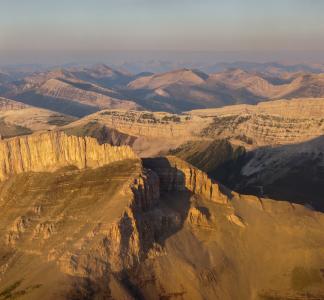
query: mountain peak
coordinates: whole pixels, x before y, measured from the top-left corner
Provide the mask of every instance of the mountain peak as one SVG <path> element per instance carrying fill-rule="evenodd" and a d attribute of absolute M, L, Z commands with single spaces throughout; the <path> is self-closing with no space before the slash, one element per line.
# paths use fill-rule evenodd
<path fill-rule="evenodd" d="M 185 68 L 184 69 L 180 69 L 169 72 L 154 75 L 146 77 L 139 78 L 129 84 L 129 87 L 135 89 L 141 88 L 144 89 L 157 89 L 180 83 L 186 85 L 198 85 L 204 83 L 208 76 L 208 75 L 198 70 L 194 70 Z"/>

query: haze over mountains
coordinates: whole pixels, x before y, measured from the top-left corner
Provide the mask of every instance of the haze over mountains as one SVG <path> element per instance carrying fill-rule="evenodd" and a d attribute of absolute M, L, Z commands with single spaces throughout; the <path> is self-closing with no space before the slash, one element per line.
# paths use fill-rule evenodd
<path fill-rule="evenodd" d="M 324 300 L 324 1 L 318 0 L 219 0 L 92 0 L 18 1 L 0 0 L 0 300 Z"/>
<path fill-rule="evenodd" d="M 323 75 L 320 68 L 301 66 L 285 66 L 280 64 L 266 65 L 247 65 L 246 70 L 237 68 L 224 70 L 217 73 L 205 73 L 196 69 L 181 69 L 165 73 L 155 74 L 144 73 L 133 75 L 128 72 L 115 70 L 104 65 L 97 65 L 89 67 L 70 67 L 42 72 L 31 72 L 26 76 L 17 75 L 17 71 L 7 72 L 0 81 L 0 94 L 4 97 L 20 101 L 27 104 L 57 111 L 79 117 L 92 113 L 101 109 L 117 108 L 128 109 L 146 109 L 156 111 L 180 112 L 193 109 L 216 107 L 244 103 L 252 104 L 268 100 L 287 98 L 299 98 L 308 97 L 319 98 L 324 96 L 323 85 Z M 310 73 L 310 69 L 318 71 Z"/>
<path fill-rule="evenodd" d="M 242 64 L 218 65 L 217 72 L 185 68 L 154 74 L 147 72 L 139 74 L 113 69 L 105 65 L 65 67 L 45 70 L 6 68 L 0 78 L 0 239 L 0 300 L 11 299 L 76 299 L 210 299 L 235 300 L 324 299 L 324 237 L 324 77 L 320 65 Z"/>

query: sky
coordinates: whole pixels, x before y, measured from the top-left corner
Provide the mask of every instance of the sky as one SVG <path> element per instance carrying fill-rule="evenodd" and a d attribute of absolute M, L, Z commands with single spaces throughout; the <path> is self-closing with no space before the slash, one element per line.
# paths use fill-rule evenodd
<path fill-rule="evenodd" d="M 246 58 L 264 60 L 287 59 L 291 57 L 303 59 L 321 59 L 324 51 L 324 0 L 54 0 L 0 0 L 0 64 L 10 63 L 65 62 L 83 60 L 120 59 L 159 58 L 189 56 L 199 52 L 200 56 L 217 57 L 221 60 L 237 60 Z"/>

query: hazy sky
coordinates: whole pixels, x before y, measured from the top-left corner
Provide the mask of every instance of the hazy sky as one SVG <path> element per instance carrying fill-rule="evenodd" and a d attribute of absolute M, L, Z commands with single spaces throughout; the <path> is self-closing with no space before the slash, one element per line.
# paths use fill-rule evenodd
<path fill-rule="evenodd" d="M 189 52 L 197 51 L 220 52 L 269 53 L 293 51 L 307 55 L 324 51 L 324 0 L 54 0 L 0 0 L 0 63 L 45 60 L 62 60 L 99 58 L 113 51 L 142 52 L 168 51 Z"/>

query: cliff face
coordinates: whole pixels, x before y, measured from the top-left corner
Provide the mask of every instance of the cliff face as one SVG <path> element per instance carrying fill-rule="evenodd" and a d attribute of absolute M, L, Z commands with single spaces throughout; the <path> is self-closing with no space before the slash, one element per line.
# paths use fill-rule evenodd
<path fill-rule="evenodd" d="M 252 145 L 251 147 L 269 145 L 280 145 L 306 141 L 324 134 L 324 98 L 317 99 L 299 99 L 271 101 L 254 105 L 242 105 L 232 106 L 216 109 L 197 110 L 190 113 L 193 115 L 208 118 L 213 118 L 213 122 L 202 130 L 201 135 L 205 137 L 214 138 L 228 138 Z"/>
<path fill-rule="evenodd" d="M 1 98 L 0 96 L 0 112 L 3 111 L 13 110 L 17 110 L 22 109 L 28 107 L 28 106 L 22 103 L 17 102 L 13 100 L 5 99 L 7 98 Z"/>
<path fill-rule="evenodd" d="M 231 201 L 227 201 L 217 184 L 208 179 L 204 173 L 178 159 L 168 157 L 143 161 L 146 168 L 138 160 L 121 160 L 100 168 L 78 170 L 72 169 L 61 169 L 51 173 L 38 173 L 22 174 L 0 183 L 0 295 L 7 299 L 23 295 L 24 299 L 82 300 L 91 299 L 187 299 L 191 300 L 214 299 L 300 299 L 306 294 L 315 299 L 323 299 L 324 292 L 323 259 L 323 215 L 301 206 L 232 193 Z"/>
<path fill-rule="evenodd" d="M 116 146 L 127 145 L 132 146 L 137 138 L 137 137 L 122 133 L 115 129 L 107 127 L 106 126 L 95 121 L 82 125 L 71 128 L 64 129 L 64 132 L 69 135 L 82 136 L 87 136 L 92 137 L 97 139 L 100 144 L 107 143 Z"/>
<path fill-rule="evenodd" d="M 324 127 L 323 118 L 311 118 L 307 119 L 297 118 L 288 118 L 274 115 L 262 114 L 246 114 L 242 113 L 237 115 L 219 116 L 215 117 L 213 123 L 202 131 L 203 136 L 211 138 L 231 138 L 254 146 L 273 145 L 279 145 L 290 144 L 298 142 L 306 141 L 324 134 Z"/>
<path fill-rule="evenodd" d="M 67 126 L 69 128 L 80 126 L 86 124 L 95 119 L 96 121 L 106 125 L 107 127 L 116 129 L 121 132 L 137 136 L 153 137 L 154 138 L 179 138 L 192 137 L 194 132 L 198 133 L 200 128 L 205 125 L 205 121 L 198 117 L 194 117 L 194 119 L 187 115 L 179 115 L 162 112 L 135 111 L 117 110 L 105 110 L 86 117 Z"/>
<path fill-rule="evenodd" d="M 187 190 L 193 193 L 201 196 L 211 201 L 225 204 L 228 200 L 226 196 L 222 193 L 221 193 L 219 185 L 211 180 L 207 175 L 207 174 L 180 159 L 171 156 L 156 158 L 143 159 L 144 166 L 151 169 L 158 174 L 160 179 L 161 191 L 167 192 L 174 191 L 183 191 Z"/>
<path fill-rule="evenodd" d="M 31 171 L 36 172 L 55 170 L 66 166 L 73 165 L 80 169 L 91 167 L 99 167 L 117 161 L 128 159 L 135 159 L 136 155 L 128 146 L 114 147 L 107 144 L 99 145 L 94 138 L 69 136 L 61 132 L 46 132 L 22 137 L 18 137 L 6 140 L 0 141 L 0 180 L 3 180 L 14 174 Z"/>
<path fill-rule="evenodd" d="M 271 101 L 254 105 L 237 105 L 216 109 L 194 110 L 180 115 L 160 112 L 111 110 L 101 111 L 81 119 L 66 126 L 65 130 L 72 130 L 76 128 L 86 128 L 90 122 L 96 122 L 125 134 L 131 135 L 140 138 L 134 143 L 133 147 L 137 153 L 144 157 L 168 153 L 168 150 L 176 148 L 187 141 L 208 141 L 218 139 L 228 139 L 236 144 L 243 145 L 250 149 L 261 146 L 291 144 L 306 141 L 324 134 L 324 99 L 300 99 Z"/>
<path fill-rule="evenodd" d="M 80 170 L 67 170 L 63 169 L 50 173 L 35 173 L 13 176 L 11 180 L 0 183 L 0 208 L 10 205 L 10 209 L 0 211 L 0 292 L 8 282 L 19 281 L 20 277 L 29 278 L 31 271 L 37 278 L 31 280 L 39 287 L 34 289 L 29 288 L 28 283 L 23 282 L 20 289 L 26 288 L 27 299 L 87 299 L 87 294 L 93 290 L 96 295 L 106 299 L 108 294 L 112 293 L 114 299 L 133 299 L 124 280 L 125 272 L 137 266 L 149 256 L 159 252 L 161 248 L 156 242 L 159 236 L 180 225 L 175 214 L 171 215 L 159 208 L 161 204 L 159 178 L 153 171 L 143 169 L 139 160 L 122 160 L 100 168 Z M 17 260 L 31 263 L 29 270 L 20 272 L 17 268 Z"/>

